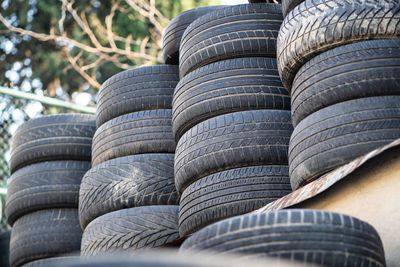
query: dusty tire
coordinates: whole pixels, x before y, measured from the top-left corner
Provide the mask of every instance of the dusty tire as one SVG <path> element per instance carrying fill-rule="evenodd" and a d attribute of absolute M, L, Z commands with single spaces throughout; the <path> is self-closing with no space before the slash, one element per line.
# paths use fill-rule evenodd
<path fill-rule="evenodd" d="M 151 153 L 175 153 L 175 141 L 173 137 L 171 120 L 172 116 L 171 110 L 159 109 L 161 110 L 152 110 L 136 112 L 120 116 L 105 123 L 98 128 L 93 138 L 92 155 L 92 165 L 95 166 L 103 162 L 114 158 L 138 154 Z"/>
<path fill-rule="evenodd" d="M 82 232 L 79 223 L 77 209 L 50 209 L 33 212 L 21 217 L 14 224 L 12 229 L 10 247 L 10 262 L 12 266 L 19 266 L 25 263 L 41 259 L 79 251 Z"/>
<path fill-rule="evenodd" d="M 9 225 L 11 225 L 21 216 L 27 213 L 43 209 L 68 207 L 77 209 L 80 184 L 83 176 L 90 167 L 90 162 L 80 161 L 48 161 L 29 165 L 18 170 L 12 174 L 9 181 L 6 207 L 5 211 Z"/>
<path fill-rule="evenodd" d="M 276 63 L 276 59 L 270 58 L 240 58 L 216 62 L 200 68 L 186 75 L 178 84 L 174 93 L 172 108 L 172 122 L 175 139 L 179 140 L 182 135 L 193 126 L 203 121 L 222 114 L 240 111 L 262 109 L 267 109 L 290 110 L 290 95 L 281 83 L 277 69 Z"/>
<path fill-rule="evenodd" d="M 218 6 L 207 6 L 191 9 L 181 13 L 174 17 L 169 23 L 165 29 L 163 37 L 162 52 L 162 58 L 165 64 L 179 65 L 179 49 L 182 36 L 187 27 L 195 20 L 200 17 L 212 11 L 225 7 L 226 6 L 220 5 Z"/>
<path fill-rule="evenodd" d="M 367 223 L 352 217 L 336 213 L 311 210 L 279 210 L 265 213 L 242 215 L 213 224 L 201 230 L 185 240 L 180 250 L 195 253 L 195 251 L 208 251 L 220 254 L 234 253 L 246 256 L 250 255 L 282 258 L 305 263 L 326 266 L 385 266 L 385 258 L 382 243 L 378 234 L 374 228 Z"/>
<path fill-rule="evenodd" d="M 184 189 L 195 181 L 205 176 L 225 170 L 243 167 L 262 165 L 287 165 L 287 154 L 289 138 L 292 132 L 292 126 L 290 118 L 290 112 L 281 110 L 257 110 L 232 113 L 218 116 L 202 122 L 192 128 L 184 134 L 177 144 L 174 166 L 175 176 L 175 183 L 178 191 L 181 195 Z"/>
<path fill-rule="evenodd" d="M 80 256 L 63 256 L 61 257 L 55 257 L 49 258 L 33 261 L 23 265 L 23 267 L 60 267 L 58 266 L 70 267 L 69 263 L 72 263 L 80 261 Z"/>
<path fill-rule="evenodd" d="M 400 40 L 376 40 L 374 41 L 362 42 L 339 47 L 317 56 L 308 62 L 300 69 L 295 78 L 292 89 L 292 117 L 293 125 L 296 126 L 299 122 L 312 113 L 325 107 L 341 102 L 353 99 L 368 97 L 400 94 Z"/>
<path fill-rule="evenodd" d="M 179 205 L 179 198 L 175 187 L 173 166 L 174 154 L 138 154 L 140 155 L 129 156 L 118 158 L 104 162 L 94 167 L 86 173 L 82 180 L 79 199 L 79 213 L 80 223 L 83 229 L 85 228 L 90 221 L 104 214 L 117 210 L 141 206 L 158 205 Z"/>
<path fill-rule="evenodd" d="M 179 212 L 179 230 L 180 236 L 187 236 L 210 224 L 223 219 L 251 212 L 263 206 L 292 192 L 289 179 L 288 166 L 271 165 L 269 166 L 260 166 L 234 169 L 217 173 L 200 179 L 188 186 L 184 191 L 181 197 Z"/>
<path fill-rule="evenodd" d="M 282 0 L 282 12 L 284 17 L 286 17 L 288 13 L 292 10 L 297 6 L 306 0 Z"/>
<path fill-rule="evenodd" d="M 289 150 L 289 171 L 291 179 L 291 185 L 294 190 L 326 173 L 359 157 L 377 148 L 400 138 L 400 96 L 383 96 L 377 97 L 363 98 L 344 102 L 327 107 L 312 114 L 300 122 L 294 131 L 290 141 Z"/>
<path fill-rule="evenodd" d="M 130 208 L 112 212 L 99 217 L 92 221 L 85 229 L 82 239 L 81 255 L 90 256 L 101 255 L 102 253 L 131 252 L 140 249 L 145 249 L 164 246 L 178 239 L 179 238 L 178 229 L 178 206 L 146 206 L 144 207 Z"/>
<path fill-rule="evenodd" d="M 11 231 L 9 230 L 3 230 L 0 234 L 0 266 L 9 267 L 9 262 L 10 244 L 10 239 Z"/>
<path fill-rule="evenodd" d="M 75 160 L 90 161 L 91 157 L 91 152 L 92 138 L 95 131 L 95 117 L 91 115 L 75 114 L 60 114 L 56 115 L 45 116 L 28 121 L 21 125 L 17 130 L 14 136 L 11 151 L 11 156 L 10 165 L 11 173 L 15 172 L 16 170 L 29 164 L 51 160 Z"/>
<path fill-rule="evenodd" d="M 172 97 L 175 88 L 179 80 L 179 71 L 178 66 L 164 65 L 158 66 L 150 66 L 140 67 L 121 72 L 113 76 L 103 83 L 98 94 L 98 98 L 96 114 L 96 124 L 98 128 L 105 122 L 122 115 L 138 111 L 156 109 L 171 109 Z"/>
<path fill-rule="evenodd" d="M 400 2 L 396 0 L 377 1 L 373 0 L 351 1 L 323 0 L 306 0 L 288 14 L 284 20 L 279 34 L 277 43 L 278 51 L 278 67 L 284 87 L 290 91 L 294 77 L 301 66 L 312 58 L 321 53 L 336 47 L 351 43 L 374 39 L 400 39 Z"/>
<path fill-rule="evenodd" d="M 209 13 L 199 18 L 191 24 L 185 31 L 181 40 L 179 65 L 181 78 L 190 72 L 202 66 L 218 61 L 232 58 L 245 57 L 276 57 L 276 40 L 283 17 L 282 17 L 280 5 L 274 4 L 245 4 L 225 7 Z"/>

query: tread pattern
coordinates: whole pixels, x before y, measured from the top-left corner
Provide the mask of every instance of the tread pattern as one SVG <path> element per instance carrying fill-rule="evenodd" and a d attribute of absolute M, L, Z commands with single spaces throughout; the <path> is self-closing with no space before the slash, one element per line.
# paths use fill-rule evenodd
<path fill-rule="evenodd" d="M 287 91 L 281 83 L 277 69 L 276 63 L 276 59 L 270 58 L 239 58 L 237 59 L 225 60 L 207 65 L 196 70 L 183 77 L 177 86 L 174 94 L 172 106 L 172 118 L 173 130 L 176 140 L 179 140 L 183 133 L 195 125 L 205 120 L 222 114 L 246 110 L 263 109 L 271 109 L 290 110 L 290 97 Z"/>
<path fill-rule="evenodd" d="M 291 185 L 294 190 L 326 173 L 359 157 L 377 148 L 400 138 L 400 96 L 382 96 L 378 97 L 363 98 L 344 102 L 327 107 L 312 114 L 300 122 L 294 131 L 290 141 L 289 150 L 289 171 L 291 179 Z"/>
<path fill-rule="evenodd" d="M 177 66 L 167 65 L 161 65 L 159 66 L 144 66 L 121 72 L 113 76 L 103 83 L 99 92 L 98 97 L 96 115 L 96 124 L 98 128 L 105 122 L 124 114 L 143 110 L 158 109 L 171 109 L 172 97 L 175 88 L 179 80 L 179 70 Z"/>
<path fill-rule="evenodd" d="M 373 39 L 396 39 L 400 38 L 400 2 L 397 0 L 384 0 L 380 1 L 372 0 L 358 0 L 354 1 L 344 0 L 340 1 L 334 0 L 306 0 L 291 11 L 284 20 L 280 30 L 277 43 L 278 49 L 278 67 L 283 84 L 290 91 L 294 77 L 301 66 L 315 56 L 323 52 L 336 47 L 351 43 Z"/>
<path fill-rule="evenodd" d="M 175 153 L 175 143 L 172 132 L 172 124 L 171 122 L 172 114 L 170 109 L 160 109 L 158 110 L 149 110 L 136 112 L 123 115 L 113 119 L 105 123 L 97 129 L 93 139 L 92 154 L 92 165 L 95 166 L 103 162 L 114 158 L 137 154 L 152 153 Z"/>
<path fill-rule="evenodd" d="M 270 165 L 268 166 L 258 166 L 234 169 L 217 173 L 200 179 L 188 186 L 183 193 L 181 197 L 179 213 L 179 230 L 180 236 L 186 236 L 193 233 L 206 226 L 220 220 L 254 211 L 277 199 L 282 197 L 291 192 L 288 166 L 280 165 Z"/>
<path fill-rule="evenodd" d="M 30 120 L 21 125 L 17 130 L 12 141 L 10 166 L 11 174 L 18 169 L 30 164 L 51 160 L 75 160 L 90 161 L 91 157 L 91 150 L 92 140 L 95 130 L 95 117 L 91 115 L 79 114 L 61 114 L 46 116 Z"/>
<path fill-rule="evenodd" d="M 8 222 L 11 226 L 20 216 L 30 212 L 43 209 L 67 207 L 78 208 L 78 199 L 81 180 L 83 176 L 90 167 L 90 161 L 48 161 L 29 165 L 18 170 L 11 175 L 8 184 L 8 189 L 5 212 L 7 217 Z"/>
<path fill-rule="evenodd" d="M 104 162 L 98 165 L 85 174 L 82 180 L 79 197 L 79 214 L 81 226 L 84 229 L 89 222 L 98 217 L 106 213 L 117 210 L 141 206 L 158 205 L 179 205 L 179 198 L 175 188 L 173 166 L 174 154 L 140 154 L 136 155 L 118 158 Z"/>
<path fill-rule="evenodd" d="M 11 266 L 19 266 L 28 262 L 60 255 L 79 251 L 82 234 L 78 219 L 78 209 L 50 209 L 33 212 L 21 217 L 14 223 L 11 234 L 10 249 L 10 262 Z"/>
<path fill-rule="evenodd" d="M 179 66 L 181 78 L 195 69 L 216 61 L 233 58 L 258 56 L 263 57 L 276 57 L 276 41 L 279 29 L 283 19 L 280 5 L 276 4 L 267 4 L 247 4 L 230 6 L 213 11 L 199 18 L 189 25 L 185 31 L 181 41 Z"/>
<path fill-rule="evenodd" d="M 365 97 L 381 96 L 386 95 L 400 95 L 400 40 L 375 40 L 347 45 L 333 49 L 313 58 L 302 67 L 297 74 L 294 81 L 292 91 L 292 118 L 294 127 L 303 119 L 312 113 L 327 106 L 348 100 Z"/>
<path fill-rule="evenodd" d="M 202 122 L 192 128 L 184 134 L 177 144 L 174 166 L 175 176 L 175 182 L 178 192 L 181 194 L 188 185 L 201 178 L 208 175 L 225 170 L 249 166 L 266 165 L 283 165 L 287 164 L 287 152 L 289 139 L 293 129 L 290 118 L 290 112 L 281 110 L 258 110 L 256 111 L 249 111 L 237 112 L 218 116 Z"/>
<path fill-rule="evenodd" d="M 176 240 L 179 238 L 178 229 L 178 206 L 147 206 L 143 207 L 131 208 L 112 212 L 99 217 L 88 224 L 83 234 L 82 241 L 81 255 L 88 256 L 100 255 L 105 252 L 110 253 L 121 251 L 132 251 L 136 250 L 163 246 Z"/>
<path fill-rule="evenodd" d="M 245 255 L 264 256 L 282 258 L 310 264 L 317 264 L 323 266 L 385 266 L 385 260 L 383 246 L 379 236 L 375 229 L 367 223 L 352 217 L 336 213 L 321 211 L 292 209 L 294 210 L 283 210 L 264 213 L 243 215 L 221 221 L 201 230 L 185 240 L 181 247 L 181 251 L 187 251 L 191 253 L 204 250 L 220 254 L 234 253 Z"/>
<path fill-rule="evenodd" d="M 288 13 L 292 10 L 297 6 L 306 0 L 282 0 L 282 12 L 284 17 L 286 17 Z"/>

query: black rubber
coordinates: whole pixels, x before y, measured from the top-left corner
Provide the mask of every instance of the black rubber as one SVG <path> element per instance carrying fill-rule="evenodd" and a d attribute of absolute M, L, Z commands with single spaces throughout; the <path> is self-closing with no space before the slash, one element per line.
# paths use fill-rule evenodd
<path fill-rule="evenodd" d="M 48 161 L 29 165 L 18 170 L 11 175 L 8 185 L 7 199 L 5 212 L 7 217 L 8 222 L 11 226 L 21 216 L 27 213 L 42 209 L 68 207 L 74 208 L 78 208 L 78 199 L 81 180 L 83 176 L 90 167 L 90 161 Z"/>
<path fill-rule="evenodd" d="M 289 166 L 292 188 L 294 190 L 326 173 L 359 157 L 377 148 L 400 138 L 400 96 L 382 96 L 378 97 L 363 98 L 344 102 L 327 107 L 312 114 L 300 122 L 294 131 L 290 141 L 289 150 Z"/>
<path fill-rule="evenodd" d="M 60 266 L 68 267 L 66 266 L 71 267 L 70 264 L 81 261 L 80 260 L 80 256 L 64 256 L 60 257 L 55 257 L 49 258 L 33 261 L 23 265 L 23 267 L 62 267 Z"/>
<path fill-rule="evenodd" d="M 265 256 L 281 258 L 299 262 L 324 266 L 335 266 L 339 267 L 350 266 L 385 266 L 384 250 L 379 236 L 375 229 L 367 223 L 353 217 L 336 213 L 312 210 L 279 210 L 265 213 L 242 215 L 213 224 L 201 230 L 185 240 L 181 247 L 181 251 L 187 251 L 193 253 L 197 251 L 208 251 L 220 254 L 234 253 L 249 257 L 249 255 L 261 257 Z"/>
<path fill-rule="evenodd" d="M 179 49 L 182 36 L 187 27 L 195 20 L 200 17 L 212 11 L 216 10 L 220 8 L 225 7 L 224 5 L 217 5 L 215 6 L 207 6 L 191 9 L 181 13 L 174 17 L 169 23 L 165 29 L 163 37 L 162 50 L 162 58 L 165 64 L 179 65 Z"/>
<path fill-rule="evenodd" d="M 213 63 L 200 68 L 186 75 L 178 84 L 175 91 L 172 106 L 172 122 L 174 135 L 177 141 L 188 129 L 205 120 L 222 114 L 240 111 L 260 109 L 271 109 L 290 110 L 290 97 L 288 92 L 283 86 L 280 80 L 276 64 L 276 59 L 270 58 L 237 58 Z"/>
<path fill-rule="evenodd" d="M 322 0 L 306 0 L 290 12 L 286 17 L 279 32 L 277 47 L 278 67 L 284 87 L 290 91 L 294 77 L 301 66 L 315 56 L 333 48 L 347 44 L 373 39 L 396 39 L 400 38 L 400 1 L 396 0 L 384 0 L 378 1 L 374 0 L 352 1 Z"/>
<path fill-rule="evenodd" d="M 321 54 L 312 59 L 308 62 L 300 69 L 295 78 L 292 89 L 292 120 L 294 127 L 303 119 L 312 113 L 327 106 L 348 100 L 366 97 L 389 95 L 400 95 L 400 40 L 375 40 L 373 41 L 361 42 L 336 48 Z"/>
<path fill-rule="evenodd" d="M 179 80 L 179 70 L 177 66 L 167 65 L 160 65 L 158 66 L 144 66 L 121 72 L 113 76 L 103 83 L 99 92 L 98 97 L 96 115 L 96 124 L 98 128 L 105 122 L 122 115 L 138 111 L 156 109 L 171 109 L 172 97 L 175 88 Z"/>
<path fill-rule="evenodd" d="M 249 3 L 273 3 L 280 4 L 281 2 L 281 0 L 248 0 Z"/>
<path fill-rule="evenodd" d="M 178 228 L 178 206 L 146 206 L 144 207 L 130 208 L 112 212 L 99 217 L 89 223 L 84 231 L 82 239 L 81 255 L 88 256 L 101 255 L 104 253 L 112 253 L 124 251 L 134 251 L 140 249 L 145 249 L 164 246 L 179 239 Z"/>
<path fill-rule="evenodd" d="M 202 122 L 192 128 L 184 134 L 177 144 L 174 166 L 175 176 L 175 183 L 178 191 L 181 195 L 185 188 L 195 181 L 203 177 L 217 172 L 236 168 L 261 165 L 286 165 L 288 161 L 287 157 L 288 143 L 293 129 L 290 119 L 290 112 L 281 110 L 257 110 L 232 113 L 218 116 Z"/>
<path fill-rule="evenodd" d="M 82 233 L 78 219 L 78 210 L 66 208 L 64 209 L 50 209 L 33 212 L 21 217 L 14 223 L 11 234 L 10 253 L 10 260 L 11 266 L 19 266 L 28 262 L 50 257 L 58 256 L 67 253 L 76 252 L 80 250 L 80 244 Z"/>
<path fill-rule="evenodd" d="M 95 166 L 103 162 L 114 158 L 137 154 L 152 153 L 175 153 L 175 141 L 173 137 L 171 120 L 172 114 L 170 109 L 160 109 L 158 110 L 152 110 L 142 111 L 126 114 L 113 119 L 105 123 L 98 128 L 93 138 L 92 155 L 92 165 Z"/>
<path fill-rule="evenodd" d="M 184 191 L 181 197 L 179 212 L 179 230 L 180 236 L 187 236 L 210 224 L 223 219 L 251 212 L 266 205 L 267 204 L 288 194 L 292 191 L 290 185 L 288 166 L 270 165 L 268 166 L 258 166 L 234 169 L 217 173 L 200 179 L 188 186 Z"/>
<path fill-rule="evenodd" d="M 0 234 L 0 266 L 5 267 L 9 267 L 9 261 L 10 243 L 10 239 L 11 231 L 9 230 L 3 230 Z"/>
<path fill-rule="evenodd" d="M 190 72 L 202 66 L 218 61 L 226 59 L 242 57 L 276 57 L 276 41 L 279 29 L 283 19 L 280 5 L 276 4 L 267 4 L 250 4 L 228 6 L 209 13 L 199 18 L 187 27 L 181 40 L 179 69 L 181 78 Z"/>
<path fill-rule="evenodd" d="M 297 6 L 306 0 L 282 0 L 282 12 L 284 17 L 286 17 L 288 13 L 292 10 Z"/>
<path fill-rule="evenodd" d="M 91 157 L 91 152 L 92 138 L 95 131 L 95 117 L 91 115 L 77 114 L 61 114 L 57 115 L 45 116 L 28 121 L 21 125 L 17 130 L 13 138 L 11 152 L 10 169 L 12 174 L 18 169 L 30 164 L 40 162 L 51 160 L 75 160 L 90 161 Z"/>
<path fill-rule="evenodd" d="M 117 210 L 141 206 L 158 205 L 179 205 L 179 198 L 175 187 L 174 178 L 174 154 L 138 154 L 140 155 L 129 156 L 118 158 L 104 162 L 94 167 L 83 177 L 80 189 L 79 206 L 79 211 L 80 223 L 83 229 L 92 220 L 106 213 Z"/>

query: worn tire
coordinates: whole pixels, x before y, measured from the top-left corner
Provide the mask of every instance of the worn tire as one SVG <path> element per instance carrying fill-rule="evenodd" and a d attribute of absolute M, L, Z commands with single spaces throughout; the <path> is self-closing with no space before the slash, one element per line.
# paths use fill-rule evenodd
<path fill-rule="evenodd" d="M 245 4 L 225 7 L 209 13 L 195 20 L 185 31 L 181 40 L 180 53 L 180 76 L 181 78 L 190 72 L 202 66 L 218 61 L 226 59 L 242 57 L 276 57 L 276 40 L 281 23 L 283 18 L 280 5 L 274 4 Z"/>
<path fill-rule="evenodd" d="M 152 110 L 136 112 L 123 115 L 113 119 L 105 123 L 97 129 L 93 138 L 92 155 L 92 165 L 95 166 L 103 162 L 114 158 L 138 154 L 151 153 L 175 153 L 175 141 L 173 137 L 171 120 L 172 116 L 171 110 L 165 109 L 159 110 Z"/>
<path fill-rule="evenodd" d="M 251 212 L 266 205 L 267 204 L 288 194 L 292 191 L 290 185 L 288 166 L 271 165 L 267 166 L 260 166 L 241 168 L 220 172 L 200 179 L 188 186 L 184 191 L 181 197 L 179 212 L 179 230 L 180 236 L 187 236 L 210 224 L 223 219 Z"/>
<path fill-rule="evenodd" d="M 225 7 L 224 5 L 218 5 L 216 6 L 207 6 L 191 9 L 181 13 L 174 17 L 169 23 L 165 29 L 163 37 L 162 50 L 162 58 L 165 64 L 179 65 L 179 49 L 182 36 L 187 27 L 195 20 L 200 17 L 212 11 Z"/>
<path fill-rule="evenodd" d="M 287 156 L 288 144 L 292 130 L 292 126 L 290 118 L 290 112 L 281 110 L 257 110 L 232 113 L 218 116 L 202 122 L 192 128 L 184 134 L 177 144 L 174 166 L 175 176 L 175 182 L 177 189 L 180 194 L 192 183 L 201 178 L 208 175 L 225 170 L 243 167 L 262 165 L 287 165 Z"/>
<path fill-rule="evenodd" d="M 10 239 L 11 231 L 9 230 L 3 230 L 0 234 L 0 266 L 6 267 L 10 267 L 9 262 L 10 244 Z"/>
<path fill-rule="evenodd" d="M 141 206 L 158 205 L 179 205 L 179 198 L 175 188 L 173 167 L 174 158 L 174 154 L 138 154 L 140 155 L 129 156 L 118 158 L 104 162 L 96 166 L 86 173 L 82 180 L 79 199 L 79 213 L 80 223 L 83 229 L 85 228 L 90 221 L 106 213 L 117 210 Z"/>
<path fill-rule="evenodd" d="M 400 96 L 383 96 L 377 97 L 363 98 L 344 102 L 327 107 L 312 114 L 300 122 L 294 131 L 290 141 L 289 150 L 289 169 L 291 180 L 291 185 L 294 190 L 326 173 L 359 157 L 377 148 L 400 138 Z"/>
<path fill-rule="evenodd" d="M 282 0 L 282 12 L 284 17 L 286 17 L 288 13 L 303 2 L 306 0 Z"/>
<path fill-rule="evenodd" d="M 171 109 L 172 98 L 174 90 L 179 80 L 179 70 L 177 66 L 167 65 L 161 65 L 159 66 L 144 66 L 121 72 L 113 76 L 103 83 L 98 94 L 98 98 L 96 114 L 96 124 L 98 128 L 105 122 L 122 115 L 138 111 L 156 109 Z"/>
<path fill-rule="evenodd" d="M 17 130 L 13 138 L 11 152 L 10 169 L 12 174 L 18 169 L 30 164 L 40 162 L 51 160 L 75 160 L 90 161 L 91 157 L 91 152 L 92 138 L 95 131 L 95 117 L 91 115 L 77 114 L 61 114 L 46 116 L 30 120 L 21 125 Z"/>
<path fill-rule="evenodd" d="M 276 257 L 311 264 L 317 264 L 323 266 L 385 266 L 385 260 L 383 246 L 379 236 L 375 229 L 367 223 L 353 217 L 336 213 L 323 211 L 295 209 L 291 210 L 284 210 L 238 216 L 211 225 L 201 230 L 185 240 L 180 250 L 195 253 L 195 251 L 208 251 L 220 254 L 236 253 L 245 256 L 252 255 L 262 257 Z"/>
<path fill-rule="evenodd" d="M 292 89 L 292 121 L 294 126 L 310 114 L 318 110 L 331 105 L 348 100 L 367 97 L 390 95 L 400 95 L 400 40 L 377 40 L 373 41 L 362 42 L 339 47 L 317 56 L 308 62 L 300 69 L 295 78 Z"/>
<path fill-rule="evenodd" d="M 80 260 L 80 256 L 64 256 L 60 257 L 55 257 L 37 260 L 28 263 L 23 265 L 23 267 L 58 267 L 62 266 L 66 267 L 70 267 L 69 263 L 70 264 L 72 263 L 79 262 Z"/>
<path fill-rule="evenodd" d="M 290 91 L 294 77 L 301 66 L 312 58 L 321 53 L 336 47 L 351 43 L 374 39 L 396 39 L 400 38 L 400 2 L 397 0 L 385 0 L 381 1 L 369 0 L 352 1 L 322 0 L 306 0 L 288 14 L 283 22 L 278 38 L 278 67 L 284 87 Z"/>
<path fill-rule="evenodd" d="M 175 241 L 179 238 L 178 229 L 178 206 L 146 206 L 144 207 L 130 208 L 112 212 L 99 217 L 88 224 L 84 231 L 82 239 L 81 255 L 88 256 L 100 255 L 104 253 L 112 253 L 124 251 L 131 252 L 140 249 L 145 249 L 163 246 Z"/>
<path fill-rule="evenodd" d="M 179 82 L 174 93 L 172 108 L 172 122 L 175 139 L 179 140 L 184 133 L 195 125 L 205 120 L 222 114 L 240 111 L 260 109 L 271 109 L 290 110 L 290 98 L 289 94 L 282 84 L 279 77 L 276 64 L 276 59 L 270 58 L 240 58 L 217 62 L 200 68 L 188 74 Z"/>
<path fill-rule="evenodd" d="M 66 208 L 64 209 L 50 209 L 33 212 L 19 218 L 14 224 L 12 229 L 10 247 L 10 262 L 12 266 L 19 266 L 28 262 L 44 258 L 52 257 L 68 253 L 79 251 L 82 232 L 79 224 L 78 215 L 78 210 Z"/>
<path fill-rule="evenodd" d="M 8 186 L 7 200 L 5 212 L 7 217 L 8 222 L 11 226 L 21 216 L 27 213 L 43 209 L 69 207 L 74 208 L 78 208 L 78 202 L 79 190 L 82 177 L 90 167 L 90 161 L 48 161 L 29 165 L 18 170 L 11 175 Z"/>

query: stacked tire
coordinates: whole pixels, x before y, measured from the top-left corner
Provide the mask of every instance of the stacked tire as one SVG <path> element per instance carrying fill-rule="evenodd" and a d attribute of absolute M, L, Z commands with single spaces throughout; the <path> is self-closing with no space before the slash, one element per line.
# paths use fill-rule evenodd
<path fill-rule="evenodd" d="M 290 118 L 290 99 L 288 93 L 281 84 L 276 62 L 276 39 L 282 19 L 280 4 L 262 4 L 227 6 L 215 8 L 192 22 L 185 30 L 175 47 L 179 44 L 179 64 L 180 80 L 174 92 L 172 104 L 172 124 L 174 136 L 177 143 L 174 166 L 176 188 L 181 196 L 179 210 L 179 234 L 183 237 L 193 233 L 211 223 L 230 217 L 252 211 L 291 192 L 288 171 L 287 148 L 292 129 Z M 167 29 L 166 37 L 173 29 L 178 30 L 177 19 L 173 19 Z"/>
<path fill-rule="evenodd" d="M 8 222 L 12 227 L 10 242 L 10 266 L 20 266 L 38 260 L 53 257 L 64 254 L 79 252 L 82 233 L 78 218 L 78 204 L 79 188 L 82 177 L 90 167 L 91 149 L 92 139 L 95 129 L 95 116 L 78 114 L 59 114 L 33 119 L 25 123 L 18 128 L 13 138 L 10 164 L 11 176 L 9 180 L 6 204 L 6 214 Z"/>
<path fill-rule="evenodd" d="M 90 256 L 121 251 L 131 252 L 136 250 L 169 245 L 179 239 L 178 228 L 178 195 L 175 189 L 173 167 L 175 144 L 172 132 L 171 113 L 172 94 L 179 80 L 178 67 L 171 65 L 161 65 L 135 68 L 116 74 L 103 83 L 98 95 L 96 119 L 97 129 L 93 138 L 92 155 L 92 167 L 83 177 L 80 189 L 79 202 L 79 218 L 81 226 L 84 231 L 82 239 L 81 255 Z"/>
<path fill-rule="evenodd" d="M 316 179 L 324 174 L 400 137 L 400 2 L 396 0 L 375 1 L 371 0 L 355 1 L 309 0 L 283 0 L 282 5 L 285 18 L 278 36 L 278 68 L 283 83 L 287 90 L 291 92 L 292 119 L 295 129 L 290 141 L 289 154 L 289 163 L 291 183 L 294 190 Z"/>

